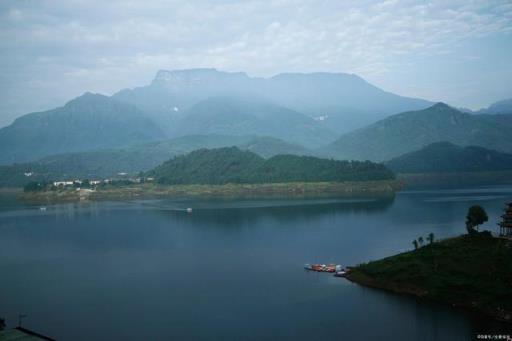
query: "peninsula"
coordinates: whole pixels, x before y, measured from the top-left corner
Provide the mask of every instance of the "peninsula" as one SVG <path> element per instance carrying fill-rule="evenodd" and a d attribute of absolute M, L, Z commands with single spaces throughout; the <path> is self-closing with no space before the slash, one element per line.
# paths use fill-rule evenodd
<path fill-rule="evenodd" d="M 347 273 L 346 278 L 351 281 L 362 285 L 402 294 L 407 294 L 426 299 L 450 304 L 455 307 L 466 308 L 492 317 L 499 320 L 512 323 L 512 292 L 511 288 L 512 278 L 512 239 L 493 237 L 488 231 L 479 233 L 470 234 L 435 242 L 412 251 L 406 252 L 390 257 L 356 266 Z"/>

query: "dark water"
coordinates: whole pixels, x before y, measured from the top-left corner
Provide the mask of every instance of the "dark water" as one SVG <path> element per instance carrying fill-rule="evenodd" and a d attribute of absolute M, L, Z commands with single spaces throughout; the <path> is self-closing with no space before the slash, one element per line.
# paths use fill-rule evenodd
<path fill-rule="evenodd" d="M 302 268 L 306 262 L 338 263 L 350 265 L 390 255 L 412 248 L 411 240 L 432 232 L 439 238 L 464 233 L 464 217 L 469 205 L 479 203 L 489 212 L 490 220 L 486 227 L 494 230 L 504 203 L 512 199 L 512 187 L 491 187 L 479 189 L 399 193 L 394 200 L 353 200 L 161 201 L 84 203 L 50 206 L 44 211 L 0 198 L 0 314 L 13 327 L 19 313 L 27 314 L 23 325 L 62 340 L 167 340 L 171 339 L 290 340 L 468 340 L 480 333 L 512 333 L 508 327 L 446 306 L 416 301 L 412 298 L 361 287 L 330 275 L 305 272 Z M 184 212 L 185 207 L 194 207 L 193 213 Z"/>

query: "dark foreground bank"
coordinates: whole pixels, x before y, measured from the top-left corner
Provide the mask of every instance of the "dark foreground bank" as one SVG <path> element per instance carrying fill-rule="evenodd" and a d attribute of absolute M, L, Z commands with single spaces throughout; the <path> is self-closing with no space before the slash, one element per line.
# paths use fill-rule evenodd
<path fill-rule="evenodd" d="M 346 277 L 350 280 L 359 284 L 403 294 L 408 294 L 427 299 L 447 303 L 453 306 L 467 308 L 493 317 L 499 320 L 512 323 L 512 240 L 491 237 L 489 234 L 481 233 L 474 235 L 466 235 L 437 242 L 412 251 L 357 266 Z"/>

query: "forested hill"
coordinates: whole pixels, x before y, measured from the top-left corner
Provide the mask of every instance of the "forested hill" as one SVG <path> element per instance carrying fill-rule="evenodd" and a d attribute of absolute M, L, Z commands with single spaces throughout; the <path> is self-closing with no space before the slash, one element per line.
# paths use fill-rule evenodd
<path fill-rule="evenodd" d="M 472 172 L 505 171 L 512 170 L 512 154 L 503 153 L 476 146 L 461 147 L 448 142 L 437 142 L 429 145 L 417 151 L 409 153 L 393 159 L 386 163 L 386 166 L 395 172 L 400 173 L 438 173 L 461 172 Z"/>
<path fill-rule="evenodd" d="M 178 156 L 164 163 L 148 173 L 160 183 L 167 184 L 214 184 L 237 183 L 267 183 L 290 182 L 315 182 L 330 181 L 334 182 L 351 181 L 385 180 L 394 178 L 394 174 L 381 164 L 370 162 L 328 160 L 307 156 L 285 155 L 277 155 L 266 160 L 250 151 L 242 151 L 235 147 L 215 149 L 201 149 L 182 156 Z"/>

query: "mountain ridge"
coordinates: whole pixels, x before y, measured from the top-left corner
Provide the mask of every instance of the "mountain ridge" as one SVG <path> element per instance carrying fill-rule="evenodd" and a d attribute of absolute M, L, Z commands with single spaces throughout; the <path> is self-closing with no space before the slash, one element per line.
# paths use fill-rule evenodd
<path fill-rule="evenodd" d="M 512 138 L 510 134 L 510 126 L 498 122 L 495 117 L 487 117 L 483 115 L 475 115 L 464 113 L 443 103 L 438 103 L 426 109 L 395 114 L 368 126 L 343 135 L 331 144 L 319 150 L 320 154 L 343 159 L 348 159 L 380 161 L 386 161 L 406 153 L 414 151 L 434 142 L 446 141 L 462 146 L 475 145 L 503 152 L 512 152 Z"/>
<path fill-rule="evenodd" d="M 397 173 L 443 173 L 466 172 L 486 172 L 512 170 L 512 154 L 503 153 L 477 146 L 471 146 L 461 147 L 446 141 L 442 141 L 428 145 L 419 150 L 408 153 L 393 159 L 385 163 L 388 168 Z"/>
<path fill-rule="evenodd" d="M 10 125 L 0 129 L 0 164 L 29 161 L 48 155 L 67 152 L 74 152 L 106 148 L 119 147 L 163 138 L 164 134 L 158 126 L 148 118 L 146 114 L 133 105 L 118 101 L 107 96 L 88 92 L 68 102 L 63 106 L 47 111 L 31 113 L 18 118 Z"/>

